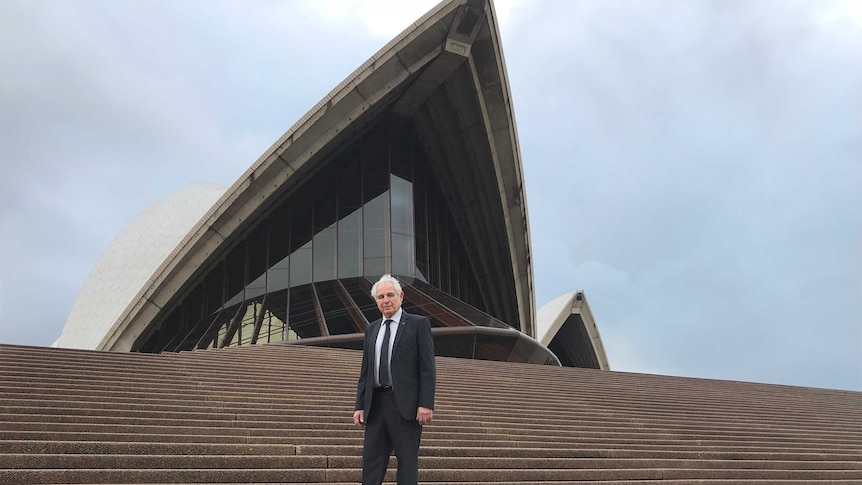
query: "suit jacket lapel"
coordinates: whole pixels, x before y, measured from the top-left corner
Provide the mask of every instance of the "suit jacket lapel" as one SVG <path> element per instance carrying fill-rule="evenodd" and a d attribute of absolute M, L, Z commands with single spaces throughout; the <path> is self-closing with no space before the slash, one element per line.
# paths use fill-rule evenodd
<path fill-rule="evenodd" d="M 379 333 L 382 327 L 382 319 L 379 319 L 371 324 L 373 328 L 372 327 L 373 338 L 371 341 L 372 347 L 371 345 L 372 354 L 376 360 L 376 344 Z"/>
<path fill-rule="evenodd" d="M 395 337 L 395 341 L 393 345 L 392 354 L 394 355 L 397 349 L 399 344 L 408 320 L 408 315 L 406 312 L 402 312 L 401 320 L 397 326 Z"/>

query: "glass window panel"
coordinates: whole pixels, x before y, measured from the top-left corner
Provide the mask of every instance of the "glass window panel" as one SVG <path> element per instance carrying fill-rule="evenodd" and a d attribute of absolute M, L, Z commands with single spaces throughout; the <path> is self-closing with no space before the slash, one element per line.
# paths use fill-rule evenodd
<path fill-rule="evenodd" d="M 427 274 L 429 283 L 439 287 L 440 273 L 439 267 L 440 265 L 440 247 L 439 242 L 440 226 L 438 210 L 438 204 L 436 198 L 436 193 L 432 193 L 429 189 L 427 206 L 428 212 L 428 239 L 428 269 Z"/>
<path fill-rule="evenodd" d="M 184 302 L 177 307 L 180 313 L 181 328 L 186 329 L 192 329 L 196 325 L 199 318 L 199 312 L 191 312 L 188 306 Z"/>
<path fill-rule="evenodd" d="M 224 262 L 217 265 L 207 276 L 204 285 L 205 289 L 204 300 L 204 314 L 208 315 L 220 309 L 223 304 L 224 288 Z"/>
<path fill-rule="evenodd" d="M 245 250 L 246 246 L 243 241 L 233 248 L 228 255 L 225 262 L 226 274 L 226 288 L 227 300 L 221 308 L 230 307 L 244 301 L 245 295 L 244 287 L 245 285 Z"/>
<path fill-rule="evenodd" d="M 360 276 L 360 262 L 362 258 L 360 238 L 361 211 L 357 210 L 338 221 L 338 236 L 337 240 L 338 278 L 355 277 Z"/>
<path fill-rule="evenodd" d="M 287 289 L 267 294 L 264 301 L 264 306 L 265 310 L 272 313 L 279 321 L 285 322 L 288 320 L 289 300 L 290 294 Z"/>
<path fill-rule="evenodd" d="M 191 350 L 198 342 L 206 330 L 206 325 L 203 321 L 201 311 L 202 285 L 198 285 L 183 301 L 180 306 L 182 315 L 183 327 L 190 329 L 186 336 L 176 349 L 180 350 Z"/>
<path fill-rule="evenodd" d="M 314 236 L 313 243 L 313 273 L 314 281 L 324 281 L 336 279 L 336 236 L 337 232 L 336 225 L 335 224 L 323 230 Z"/>
<path fill-rule="evenodd" d="M 469 295 L 470 280 L 472 277 L 473 271 L 462 245 L 459 249 L 460 270 L 459 277 L 459 291 L 463 301 L 468 301 Z"/>
<path fill-rule="evenodd" d="M 241 336 L 239 346 L 248 345 L 252 343 L 254 337 L 255 325 L 260 314 L 261 310 L 261 305 L 258 303 L 252 303 L 247 306 L 240 330 L 240 334 Z"/>
<path fill-rule="evenodd" d="M 413 254 L 414 246 L 414 237 L 400 234 L 392 233 L 392 273 L 396 275 L 414 277 L 413 271 L 415 267 L 415 262 Z"/>
<path fill-rule="evenodd" d="M 226 258 L 226 278 L 227 282 L 226 287 L 228 298 L 243 294 L 243 290 L 245 283 L 245 269 L 246 247 L 244 241 L 238 244 L 231 250 Z"/>
<path fill-rule="evenodd" d="M 409 123 L 402 122 L 394 119 L 389 122 L 389 157 L 392 174 L 396 175 L 408 181 L 413 180 L 412 175 L 412 164 L 411 143 L 412 135 Z"/>
<path fill-rule="evenodd" d="M 364 271 L 366 276 L 373 277 L 378 277 L 386 273 L 387 273 L 386 264 L 386 258 L 364 258 Z"/>
<path fill-rule="evenodd" d="M 290 250 L 293 254 L 297 249 L 305 247 L 307 243 L 311 241 L 312 237 L 312 213 L 311 209 L 313 202 L 310 184 L 307 183 L 291 200 Z"/>
<path fill-rule="evenodd" d="M 290 286 L 292 287 L 311 283 L 312 279 L 312 244 L 310 240 L 302 247 L 293 252 L 290 258 Z"/>
<path fill-rule="evenodd" d="M 224 336 L 220 330 L 219 333 L 219 347 L 236 347 L 239 343 L 239 338 L 242 336 L 239 331 L 242 331 L 239 320 L 235 325 L 232 319 L 226 326 L 227 331 L 230 335 L 230 342 L 225 342 Z"/>
<path fill-rule="evenodd" d="M 363 201 L 367 203 L 382 194 L 388 189 L 389 179 L 389 168 L 384 125 L 380 125 L 364 140 L 360 151 L 362 159 Z"/>
<path fill-rule="evenodd" d="M 228 308 L 244 301 L 245 293 L 244 291 L 241 291 L 232 297 L 224 304 L 222 308 Z"/>
<path fill-rule="evenodd" d="M 272 214 L 269 219 L 270 229 L 268 235 L 269 247 L 267 263 L 270 267 L 281 261 L 285 261 L 290 252 L 290 212 L 289 208 L 290 198 L 277 208 Z"/>
<path fill-rule="evenodd" d="M 500 328 L 510 328 L 505 323 L 470 305 L 430 285 L 421 282 L 413 281 L 411 284 L 411 295 L 426 295 L 430 299 L 438 302 L 472 324 L 478 326 L 484 326 Z"/>
<path fill-rule="evenodd" d="M 268 221 L 265 221 L 252 231 L 246 242 L 248 267 L 247 271 L 249 282 L 246 287 L 245 298 L 249 300 L 256 298 L 264 294 L 266 290 L 266 265 L 267 247 Z"/>
<path fill-rule="evenodd" d="M 355 333 L 360 331 L 354 322 L 347 307 L 350 302 L 345 302 L 339 294 L 337 280 L 315 284 L 319 301 L 330 335 L 338 335 L 342 334 Z"/>
<path fill-rule="evenodd" d="M 439 236 L 439 259 L 440 271 L 439 280 L 436 286 L 445 291 L 450 291 L 449 278 L 451 261 L 449 255 L 449 234 L 450 230 L 448 216 L 445 205 L 444 199 L 438 199 L 440 205 L 438 214 L 440 215 Z"/>
<path fill-rule="evenodd" d="M 469 326 L 470 322 L 466 321 L 463 317 L 454 312 L 451 308 L 447 308 L 439 302 L 434 300 L 415 288 L 415 280 L 413 280 L 409 288 L 405 289 L 405 308 L 413 308 L 421 314 L 427 316 L 432 319 L 433 326 L 445 326 L 449 327 L 462 326 Z"/>
<path fill-rule="evenodd" d="M 229 322 L 222 322 L 218 324 L 218 330 L 215 339 L 212 340 L 207 348 L 219 348 L 224 340 L 229 326 Z"/>
<path fill-rule="evenodd" d="M 181 306 L 176 306 L 164 321 L 162 328 L 165 329 L 170 329 L 175 335 L 171 342 L 160 348 L 146 348 L 142 347 L 138 349 L 133 349 L 133 351 L 150 352 L 159 352 L 164 349 L 171 350 L 181 341 L 178 337 L 180 334 L 185 335 L 189 329 L 185 327 L 186 322 L 182 317 Z M 154 345 L 156 342 L 149 341 L 144 344 L 147 345 Z"/>
<path fill-rule="evenodd" d="M 314 181 L 314 206 L 313 210 L 314 222 L 314 230 L 315 234 L 325 229 L 333 224 L 336 220 L 336 175 L 334 172 L 335 165 L 331 162 L 326 168 L 315 176 Z"/>
<path fill-rule="evenodd" d="M 289 212 L 287 204 L 283 204 L 279 209 L 284 211 L 284 214 L 274 214 L 272 218 L 272 224 L 269 236 L 270 246 L 270 267 L 267 272 L 266 285 L 267 283 L 267 292 L 271 293 L 289 288 L 289 266 L 290 260 L 289 256 L 290 240 L 290 221 Z M 275 260 L 271 259 L 274 256 L 279 258 Z"/>
<path fill-rule="evenodd" d="M 214 348 L 221 344 L 224 335 L 234 315 L 228 312 L 218 312 L 216 315 L 208 317 L 206 320 L 205 332 L 203 332 L 203 336 L 197 348 Z"/>
<path fill-rule="evenodd" d="M 274 265 L 267 271 L 265 280 L 267 288 L 267 292 L 271 292 L 289 288 L 289 257 L 286 257 Z M 259 285 L 260 283 L 256 281 L 255 285 Z"/>
<path fill-rule="evenodd" d="M 365 256 L 366 259 L 376 257 L 382 258 L 386 256 L 386 241 L 384 229 L 367 229 L 364 234 L 364 239 L 363 243 Z"/>
<path fill-rule="evenodd" d="M 271 311 L 265 309 L 260 332 L 257 342 L 260 343 L 266 343 L 286 341 L 290 339 L 290 335 L 284 321 L 280 319 Z M 291 335 L 295 337 L 295 333 Z"/>
<path fill-rule="evenodd" d="M 316 337 L 320 336 L 320 328 L 314 308 L 312 297 L 312 289 L 311 285 L 304 285 L 299 287 L 294 287 L 290 289 L 290 301 L 289 326 L 300 338 Z"/>
<path fill-rule="evenodd" d="M 272 292 L 286 289 L 290 287 L 290 282 L 289 278 L 290 276 L 286 263 L 283 267 L 275 267 L 267 271 L 264 281 L 266 282 L 267 288 L 266 292 Z M 286 258 L 285 263 L 288 262 Z"/>
<path fill-rule="evenodd" d="M 386 227 L 388 222 L 389 206 L 389 199 L 388 194 L 384 193 L 365 204 L 362 213 L 362 221 L 365 227 L 363 229 L 363 250 L 366 261 L 370 258 L 385 258 L 388 253 L 386 245 Z M 369 274 L 367 267 L 364 274 Z"/>
<path fill-rule="evenodd" d="M 403 301 L 402 306 L 403 310 L 409 313 L 422 316 L 429 318 L 432 327 L 438 327 L 443 326 L 428 312 L 429 308 L 423 307 L 422 305 L 418 304 L 416 299 L 410 297 L 409 290 L 405 290 L 405 298 Z"/>
<path fill-rule="evenodd" d="M 458 298 L 462 298 L 458 282 L 460 275 L 464 270 L 461 265 L 461 262 L 455 241 L 457 240 L 456 228 L 454 226 L 450 226 L 450 236 L 449 240 L 450 244 L 449 248 L 450 266 L 450 289 L 449 293 Z"/>
<path fill-rule="evenodd" d="M 224 335 L 220 330 L 219 345 L 221 347 L 228 347 L 238 345 L 238 339 L 242 321 L 245 311 L 245 307 L 232 308 L 224 312 L 223 313 L 226 323 Z"/>
<path fill-rule="evenodd" d="M 458 242 L 460 246 L 459 251 L 459 261 L 461 261 L 459 279 L 461 299 L 466 302 L 482 311 L 486 311 L 487 309 L 481 296 L 476 278 L 471 266 L 468 261 L 459 238 Z"/>
<path fill-rule="evenodd" d="M 245 292 L 246 296 L 245 295 L 246 300 L 251 300 L 256 299 L 261 296 L 266 292 L 267 277 L 266 273 L 264 273 L 248 284 Z"/>
<path fill-rule="evenodd" d="M 412 183 L 393 175 L 391 178 L 391 194 L 392 232 L 410 235 L 414 235 L 413 195 Z"/>
<path fill-rule="evenodd" d="M 326 168 L 315 176 L 313 256 L 313 275 L 314 281 L 322 281 L 331 280 L 336 277 L 336 214 L 337 210 L 336 197 L 336 163 L 330 163 Z"/>
<path fill-rule="evenodd" d="M 314 287 L 316 289 L 320 305 L 325 317 L 326 317 L 331 313 L 343 310 L 344 306 L 341 301 L 338 295 L 336 286 L 338 283 L 334 281 L 328 281 L 326 282 L 315 283 Z"/>
<path fill-rule="evenodd" d="M 427 283 L 428 281 L 427 277 L 422 273 L 418 267 L 417 266 L 415 277 L 421 281 Z"/>
<path fill-rule="evenodd" d="M 246 242 L 247 249 L 246 253 L 248 262 L 248 278 L 251 282 L 256 278 L 264 273 L 266 268 L 267 244 L 268 231 L 269 227 L 269 220 L 265 220 L 258 225 L 249 235 Z"/>
<path fill-rule="evenodd" d="M 338 175 L 338 198 L 337 202 L 338 210 L 338 217 L 342 218 L 346 215 L 354 212 L 362 206 L 362 195 L 361 158 L 358 156 L 353 156 L 343 163 L 340 171 Z"/>
<path fill-rule="evenodd" d="M 142 348 L 137 350 L 133 349 L 133 351 L 144 352 L 178 352 L 185 349 L 180 347 L 187 338 L 189 334 L 190 329 L 177 331 L 176 327 L 171 329 L 172 334 L 166 336 L 171 339 L 163 344 L 161 347 L 150 350 L 146 350 Z"/>
<path fill-rule="evenodd" d="M 381 316 L 375 302 L 370 295 L 371 283 L 364 278 L 352 278 L 340 280 L 345 289 L 363 314 L 368 322 L 372 322 Z"/>
<path fill-rule="evenodd" d="M 417 273 L 424 280 L 428 272 L 428 234 L 427 225 L 428 221 L 425 182 L 424 174 L 418 165 L 415 174 L 415 179 L 413 184 L 414 196 L 415 246 L 415 253 Z"/>

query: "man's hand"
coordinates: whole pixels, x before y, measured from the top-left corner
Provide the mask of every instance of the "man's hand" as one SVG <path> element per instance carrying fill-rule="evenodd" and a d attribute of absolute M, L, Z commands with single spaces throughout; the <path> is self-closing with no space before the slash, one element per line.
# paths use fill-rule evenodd
<path fill-rule="evenodd" d="M 353 419 L 354 425 L 359 426 L 364 426 L 365 424 L 364 415 L 364 411 L 362 410 L 356 410 L 353 415 Z"/>
<path fill-rule="evenodd" d="M 428 408 L 422 407 L 418 407 L 416 419 L 420 425 L 425 425 L 431 422 L 433 418 L 433 410 Z"/>

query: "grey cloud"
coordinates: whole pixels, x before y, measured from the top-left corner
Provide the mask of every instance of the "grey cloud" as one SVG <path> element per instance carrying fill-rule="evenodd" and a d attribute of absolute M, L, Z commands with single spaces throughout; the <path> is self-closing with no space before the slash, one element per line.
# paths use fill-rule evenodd
<path fill-rule="evenodd" d="M 614 369 L 862 390 L 862 310 L 861 305 L 862 198 L 857 188 L 862 177 L 862 29 L 829 29 L 815 21 L 816 2 L 688 2 L 529 1 L 520 3 L 504 28 L 503 40 L 525 168 L 539 306 L 571 288 L 586 289 Z M 9 1 L 0 3 L 0 135 L 5 175 L 0 181 L 0 226 L 3 230 L 0 295 L 0 341 L 48 345 L 57 337 L 79 286 L 109 241 L 144 208 L 187 182 L 202 180 L 228 185 L 308 109 L 388 40 L 362 36 L 352 24 L 325 25 L 294 2 L 77 2 Z"/>
<path fill-rule="evenodd" d="M 862 387 L 859 291 L 862 197 L 857 189 L 862 173 L 857 161 L 862 135 L 862 48 L 862 32 L 842 38 L 815 22 L 815 4 L 751 2 L 628 2 L 624 10 L 615 2 L 559 3 L 554 16 L 533 3 L 518 8 L 523 21 L 511 26 L 504 39 L 520 132 L 531 215 L 539 305 L 570 287 L 585 288 L 601 327 L 612 365 L 618 356 L 628 369 L 706 377 L 852 388 Z"/>

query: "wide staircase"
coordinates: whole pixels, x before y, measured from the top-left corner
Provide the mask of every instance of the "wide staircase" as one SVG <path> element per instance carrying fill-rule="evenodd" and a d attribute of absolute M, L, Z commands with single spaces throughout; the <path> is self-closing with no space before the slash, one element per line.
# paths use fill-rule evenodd
<path fill-rule="evenodd" d="M 362 431 L 351 424 L 360 353 L 354 351 L 276 344 L 171 354 L 128 354 L 0 345 L 0 484 L 77 483 L 353 483 L 359 482 Z M 419 480 L 428 483 L 662 483 L 862 484 L 862 393 L 842 391 L 446 358 L 438 358 L 438 387 L 434 422 L 423 431 Z M 394 457 L 387 480 L 394 481 Z"/>

